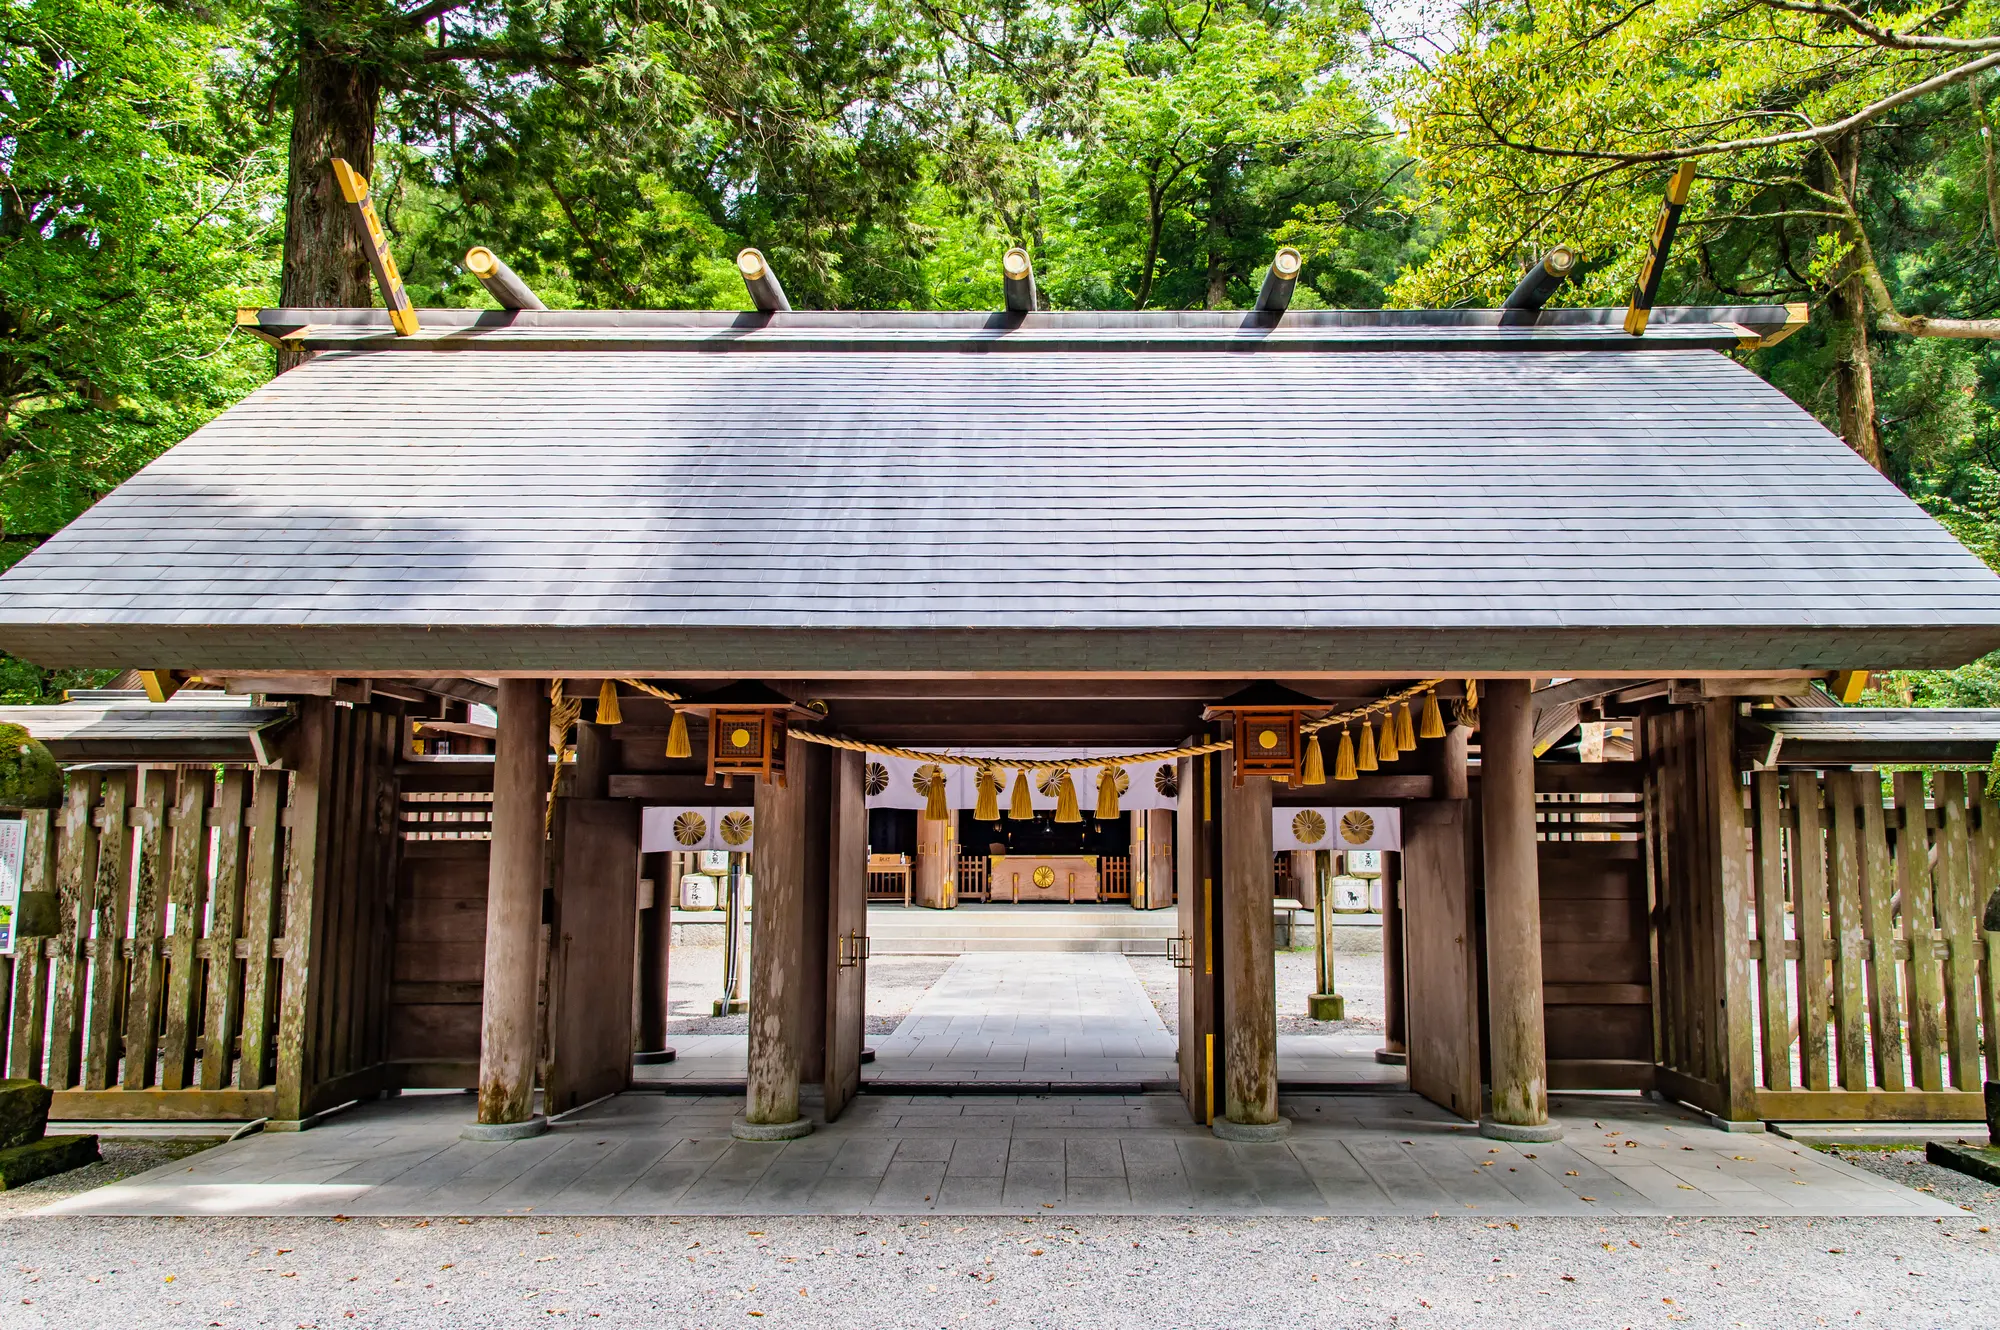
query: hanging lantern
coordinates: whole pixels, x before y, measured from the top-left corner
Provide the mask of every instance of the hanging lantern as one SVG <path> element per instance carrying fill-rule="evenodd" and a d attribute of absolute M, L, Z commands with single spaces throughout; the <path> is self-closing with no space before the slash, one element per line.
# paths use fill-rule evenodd
<path fill-rule="evenodd" d="M 1436 694 L 1434 689 L 1426 691 L 1419 731 L 1420 737 L 1427 740 L 1446 737 L 1446 732 Z"/>
<path fill-rule="evenodd" d="M 784 784 L 787 728 L 790 723 L 821 719 L 820 715 L 759 682 L 746 681 L 731 685 L 685 704 L 685 709 L 707 716 L 708 744 L 707 783 L 713 785 L 720 776 L 726 788 L 734 776 L 748 775 L 768 783 Z"/>
<path fill-rule="evenodd" d="M 1416 738 L 1408 701 L 1399 704 L 1396 714 L 1396 735 L 1398 749 L 1403 752 L 1413 752 L 1416 747 Z"/>
<path fill-rule="evenodd" d="M 1308 736 L 1301 774 L 1300 784 L 1304 786 L 1320 786 L 1325 784 L 1327 779 L 1320 741 L 1317 732 Z"/>
<path fill-rule="evenodd" d="M 989 767 L 980 767 L 976 773 L 975 782 L 977 793 L 974 816 L 979 821 L 995 821 L 999 819 L 998 795 L 1000 787 L 1000 779 L 997 772 Z"/>
<path fill-rule="evenodd" d="M 1235 785 L 1240 786 L 1246 776 L 1257 775 L 1297 784 L 1305 751 L 1300 728 L 1304 714 L 1324 710 L 1324 703 L 1272 682 L 1259 682 L 1205 708 L 1203 720 L 1231 719 L 1233 727 Z"/>
<path fill-rule="evenodd" d="M 1361 772 L 1372 772 L 1379 769 L 1379 764 L 1374 730 L 1364 716 L 1360 725 L 1360 740 L 1356 763 L 1357 770 Z"/>
<path fill-rule="evenodd" d="M 1351 730 L 1343 727 L 1337 752 L 1334 776 L 1334 781 L 1350 781 L 1358 778 L 1355 750 Z"/>
<path fill-rule="evenodd" d="M 618 725 L 623 721 L 616 684 L 612 679 L 607 678 L 602 681 L 596 707 L 595 722 L 600 725 Z"/>
<path fill-rule="evenodd" d="M 1017 770 L 1011 793 L 1008 814 L 1009 820 L 1032 820 L 1034 816 L 1031 791 L 1026 770 Z"/>

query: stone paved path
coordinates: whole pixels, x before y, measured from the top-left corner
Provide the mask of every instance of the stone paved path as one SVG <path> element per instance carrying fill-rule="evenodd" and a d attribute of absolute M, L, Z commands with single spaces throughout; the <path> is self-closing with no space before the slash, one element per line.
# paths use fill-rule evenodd
<path fill-rule="evenodd" d="M 456 1134 L 473 1113 L 472 1097 L 458 1093 L 414 1094 L 360 1106 L 307 1133 L 258 1135 L 46 1207 L 43 1214 L 451 1216 L 653 1214 L 1143 1214 L 1464 1216 L 1585 1215 L 1953 1215 L 1955 1208 L 1777 1136 L 1722 1134 L 1692 1114 L 1634 1098 L 1559 1097 L 1554 1109 L 1569 1133 L 1559 1144 L 1520 1146 L 1491 1142 L 1410 1094 L 1287 1097 L 1282 1108 L 1297 1124 L 1287 1143 L 1230 1145 L 1191 1121 L 1177 1096 L 861 1096 L 839 1120 L 794 1143 L 749 1145 L 727 1135 L 738 1099 L 634 1091 L 579 1110 L 540 1138 L 508 1143 L 464 1143 Z"/>
<path fill-rule="evenodd" d="M 864 1068 L 864 1080 L 873 1085 L 984 1083 L 1126 1085 L 1168 1091 L 1177 1084 L 1176 1037 L 1163 1023 L 1125 957 L 1116 953 L 1016 952 L 961 954 L 890 1035 L 870 1038 L 877 1059 Z M 1372 1055 L 1382 1036 L 1354 1031 L 1335 1035 L 1281 1035 L 1278 1041 L 1280 1080 L 1313 1085 L 1404 1085 L 1404 1070 L 1379 1064 Z M 747 1072 L 747 1038 L 741 1035 L 675 1035 L 676 1062 L 638 1068 L 635 1076 L 646 1085 L 739 1083 Z"/>

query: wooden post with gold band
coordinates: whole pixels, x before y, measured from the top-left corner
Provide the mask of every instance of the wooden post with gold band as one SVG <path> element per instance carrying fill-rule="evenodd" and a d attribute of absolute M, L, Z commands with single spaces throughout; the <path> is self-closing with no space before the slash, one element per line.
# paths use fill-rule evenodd
<path fill-rule="evenodd" d="M 396 332 L 404 336 L 414 335 L 420 331 L 417 313 L 408 297 L 378 216 L 369 198 L 369 182 L 343 159 L 334 157 L 331 164 L 344 198 L 352 206 L 359 234 Z"/>
<path fill-rule="evenodd" d="M 1626 333 L 1637 336 L 1645 332 L 1669 251 L 1695 175 L 1695 163 L 1690 159 L 1679 164 L 1669 182 L 1663 203 L 1644 262 L 1638 275 L 1623 326 Z"/>

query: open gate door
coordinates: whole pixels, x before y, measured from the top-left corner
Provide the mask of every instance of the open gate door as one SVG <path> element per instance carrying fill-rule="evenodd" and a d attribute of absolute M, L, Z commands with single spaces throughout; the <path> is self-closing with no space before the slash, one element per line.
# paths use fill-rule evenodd
<path fill-rule="evenodd" d="M 1411 1088 L 1434 1103 L 1469 1120 L 1477 1119 L 1482 1109 L 1478 975 L 1472 885 L 1472 802 L 1466 798 L 1411 803 L 1404 812 L 1402 850 L 1405 1010 L 1408 1073 Z"/>
<path fill-rule="evenodd" d="M 826 984 L 827 988 L 823 1110 L 828 1121 L 834 1120 L 858 1091 L 864 1035 L 867 937 L 867 816 L 864 799 L 864 759 L 860 752 L 833 750 L 830 789 Z"/>
<path fill-rule="evenodd" d="M 1216 801 L 1217 755 L 1178 760 L 1178 805 L 1175 828 L 1177 937 L 1171 945 L 1178 978 L 1178 1061 L 1180 1089 L 1191 1114 L 1198 1123 L 1212 1123 L 1215 1111 L 1215 1088 L 1223 1071 L 1216 1036 L 1222 978 L 1218 955 L 1215 881 L 1219 859 L 1219 812 Z"/>
<path fill-rule="evenodd" d="M 556 874 L 549 977 L 549 1050 L 544 1109 L 550 1117 L 628 1088 L 632 1064 L 634 956 L 636 942 L 641 810 L 634 801 L 560 798 L 554 820 Z"/>

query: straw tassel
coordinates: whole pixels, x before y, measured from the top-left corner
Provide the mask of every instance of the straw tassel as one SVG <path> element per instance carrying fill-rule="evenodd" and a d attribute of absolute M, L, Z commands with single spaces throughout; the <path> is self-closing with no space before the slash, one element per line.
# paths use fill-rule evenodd
<path fill-rule="evenodd" d="M 981 767 L 976 774 L 977 799 L 974 814 L 976 820 L 994 822 L 999 819 L 998 795 L 1000 787 L 1000 778 L 993 769 Z"/>
<path fill-rule="evenodd" d="M 1400 755 L 1401 751 L 1396 732 L 1396 726 L 1392 715 L 1385 712 L 1381 718 L 1379 752 L 1380 760 L 1384 762 L 1394 762 Z"/>
<path fill-rule="evenodd" d="M 1361 772 L 1372 772 L 1378 770 L 1379 764 L 1374 730 L 1364 717 L 1360 725 L 1360 741 L 1356 764 L 1357 770 Z"/>
<path fill-rule="evenodd" d="M 1118 770 L 1113 767 L 1100 768 L 1094 817 L 1100 820 L 1115 819 L 1120 816 L 1117 781 Z"/>
<path fill-rule="evenodd" d="M 1337 753 L 1334 775 L 1335 781 L 1347 781 L 1357 779 L 1357 766 L 1351 729 L 1343 728 Z"/>
<path fill-rule="evenodd" d="M 950 816 L 946 798 L 947 781 L 942 771 L 933 767 L 933 774 L 927 785 L 924 815 L 926 820 L 936 822 L 949 821 Z"/>
<path fill-rule="evenodd" d="M 1408 703 L 1404 702 L 1399 706 L 1396 718 L 1396 728 L 1397 746 L 1401 752 L 1412 752 L 1417 748 L 1413 722 Z"/>
<path fill-rule="evenodd" d="M 1446 732 L 1435 690 L 1427 690 L 1425 697 L 1419 731 L 1420 737 L 1427 740 L 1446 737 Z"/>
<path fill-rule="evenodd" d="M 1034 816 L 1031 792 L 1027 772 L 1018 769 L 1011 793 L 1008 817 L 1013 820 L 1032 820 Z"/>
<path fill-rule="evenodd" d="M 669 758 L 686 758 L 692 755 L 685 713 L 675 709 L 672 716 L 665 754 Z"/>
<path fill-rule="evenodd" d="M 1076 788 L 1069 769 L 1063 768 L 1059 777 L 1056 795 L 1057 805 L 1054 820 L 1059 823 L 1076 823 L 1082 821 Z"/>
<path fill-rule="evenodd" d="M 1317 786 L 1326 784 L 1326 774 L 1321 746 L 1317 733 L 1310 735 L 1304 756 L 1300 781 L 1301 786 Z"/>
<path fill-rule="evenodd" d="M 622 716 L 617 688 L 613 680 L 607 678 L 602 682 L 597 702 L 595 721 L 601 725 L 619 725 L 622 721 Z"/>

